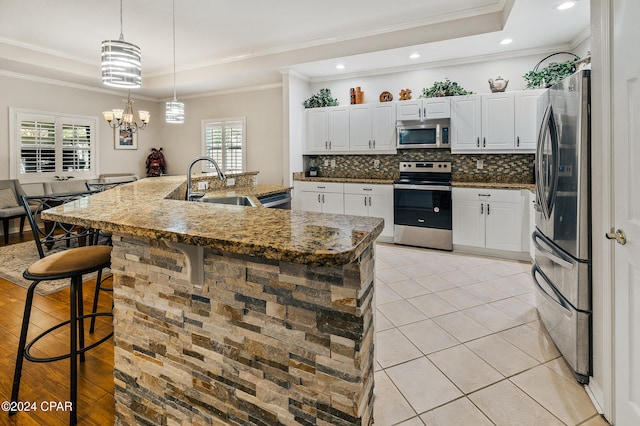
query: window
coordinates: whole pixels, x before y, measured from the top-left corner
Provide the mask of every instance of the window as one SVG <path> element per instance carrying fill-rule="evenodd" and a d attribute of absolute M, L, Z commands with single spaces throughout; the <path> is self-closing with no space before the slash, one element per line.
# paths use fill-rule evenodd
<path fill-rule="evenodd" d="M 61 176 L 89 178 L 97 176 L 96 163 L 96 152 L 97 140 L 96 129 L 97 117 L 64 116 L 50 113 L 43 113 L 11 108 L 10 112 L 11 122 L 11 177 L 26 180 L 39 180 L 56 176 Z"/>
<path fill-rule="evenodd" d="M 246 165 L 245 140 L 245 118 L 233 118 L 235 119 L 215 120 L 209 120 L 203 121 L 203 154 L 213 158 L 224 172 L 244 172 Z M 205 167 L 207 163 L 202 163 Z"/>

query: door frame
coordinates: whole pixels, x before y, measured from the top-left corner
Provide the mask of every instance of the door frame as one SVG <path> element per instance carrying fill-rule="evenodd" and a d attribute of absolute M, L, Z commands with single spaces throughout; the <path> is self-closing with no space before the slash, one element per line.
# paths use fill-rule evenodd
<path fill-rule="evenodd" d="M 610 422 L 615 423 L 615 407 L 614 356 L 615 352 L 614 331 L 614 289 L 615 285 L 614 272 L 614 244 L 604 238 L 604 234 L 610 231 L 615 221 L 615 200 L 613 174 L 612 97 L 611 70 L 613 17 L 611 0 L 590 0 L 592 65 L 591 111 L 592 125 L 592 174 L 602 179 L 592 179 L 592 250 L 593 274 L 592 278 L 594 298 L 593 317 L 593 340 L 594 371 L 587 390 L 599 410 Z"/>

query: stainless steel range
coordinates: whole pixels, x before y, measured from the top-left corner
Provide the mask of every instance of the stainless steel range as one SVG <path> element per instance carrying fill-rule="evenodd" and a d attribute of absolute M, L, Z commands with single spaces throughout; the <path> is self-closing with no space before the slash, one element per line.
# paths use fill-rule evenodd
<path fill-rule="evenodd" d="M 399 166 L 400 176 L 394 183 L 394 243 L 429 248 L 452 250 L 452 223 L 451 162 L 401 162 Z"/>

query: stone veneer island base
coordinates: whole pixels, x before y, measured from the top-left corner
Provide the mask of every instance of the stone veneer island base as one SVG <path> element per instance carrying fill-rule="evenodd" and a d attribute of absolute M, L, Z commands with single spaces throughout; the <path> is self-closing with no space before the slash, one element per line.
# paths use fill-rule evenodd
<path fill-rule="evenodd" d="M 91 196 L 86 200 L 48 210 L 42 217 L 113 232 L 115 423 L 126 425 L 373 425 L 374 353 L 373 348 L 374 242 L 384 226 L 381 219 L 178 201 L 170 196 L 185 178 L 169 177 L 146 179 Z"/>

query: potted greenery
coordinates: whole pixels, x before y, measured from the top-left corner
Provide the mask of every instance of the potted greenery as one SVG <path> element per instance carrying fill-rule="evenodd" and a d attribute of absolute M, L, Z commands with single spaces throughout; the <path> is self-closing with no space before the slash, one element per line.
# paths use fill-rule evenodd
<path fill-rule="evenodd" d="M 424 88 L 419 98 L 423 98 L 442 97 L 447 96 L 466 95 L 474 93 L 466 90 L 460 86 L 457 82 L 453 82 L 446 78 L 445 77 L 445 81 L 437 81 L 429 88 Z"/>
<path fill-rule="evenodd" d="M 559 52 L 548 56 L 540 61 L 532 70 L 523 75 L 526 82 L 529 89 L 542 88 L 547 88 L 575 72 L 576 68 L 575 64 L 581 57 L 568 52 Z M 570 59 L 564 62 L 551 62 L 544 68 L 538 69 L 541 63 L 552 56 L 561 54 L 566 54 L 573 55 L 575 59 Z"/>
<path fill-rule="evenodd" d="M 303 104 L 305 108 L 313 108 L 333 106 L 338 106 L 339 104 L 338 100 L 332 97 L 330 89 L 324 88 L 316 94 L 312 95 L 309 99 L 305 100 Z"/>

